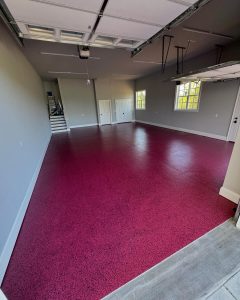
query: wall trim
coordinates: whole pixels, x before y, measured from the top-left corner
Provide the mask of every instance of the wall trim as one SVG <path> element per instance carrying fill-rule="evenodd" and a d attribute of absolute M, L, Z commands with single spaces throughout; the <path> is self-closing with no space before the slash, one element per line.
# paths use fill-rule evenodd
<path fill-rule="evenodd" d="M 154 126 L 160 127 L 173 130 L 189 133 L 203 136 L 207 137 L 221 140 L 225 141 L 227 140 L 226 136 L 223 136 L 209 133 L 192 130 L 188 129 L 171 126 L 150 122 L 139 120 L 134 121 L 137 123 L 141 123 Z"/>
<path fill-rule="evenodd" d="M 240 198 L 240 194 L 237 193 L 230 190 L 223 186 L 222 186 L 219 192 L 220 195 L 237 204 L 238 204 Z"/>
<path fill-rule="evenodd" d="M 4 294 L 0 288 L 0 300 L 7 300 L 6 296 Z"/>
<path fill-rule="evenodd" d="M 9 262 L 16 242 L 19 233 L 26 213 L 32 194 L 39 174 L 45 155 L 46 154 L 51 137 L 51 132 L 50 134 L 38 163 L 26 192 L 24 199 L 22 202 L 10 232 L 1 254 L 0 255 L 0 286 L 2 282 Z"/>
<path fill-rule="evenodd" d="M 100 124 L 96 123 L 91 123 L 93 124 L 89 124 L 77 125 L 70 126 L 70 129 L 78 128 L 87 127 L 93 126 L 97 126 Z"/>

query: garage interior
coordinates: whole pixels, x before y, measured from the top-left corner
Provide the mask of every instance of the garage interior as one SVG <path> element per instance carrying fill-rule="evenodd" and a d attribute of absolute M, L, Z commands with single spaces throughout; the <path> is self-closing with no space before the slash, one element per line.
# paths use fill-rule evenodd
<path fill-rule="evenodd" d="M 92 0 L 87 2 L 82 0 L 0 0 L 0 100 L 2 111 L 1 123 L 0 174 L 0 299 L 107 299 L 190 299 L 240 299 L 240 246 L 240 224 L 237 207 L 240 197 L 240 133 L 239 129 L 240 111 L 240 2 L 236 0 L 156 0 L 142 1 Z"/>

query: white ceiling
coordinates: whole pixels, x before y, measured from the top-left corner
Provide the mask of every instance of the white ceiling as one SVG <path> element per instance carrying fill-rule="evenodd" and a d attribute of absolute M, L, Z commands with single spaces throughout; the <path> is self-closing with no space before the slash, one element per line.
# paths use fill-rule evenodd
<path fill-rule="evenodd" d="M 233 79 L 240 78 L 240 62 L 238 61 L 232 61 L 234 62 L 230 62 L 224 63 L 210 67 L 209 67 L 204 70 L 197 71 L 195 72 L 191 72 L 191 74 L 187 75 L 182 75 L 184 76 L 174 78 L 175 81 L 187 81 L 191 80 L 212 81 L 216 81 L 220 80 Z"/>
<path fill-rule="evenodd" d="M 91 33 L 103 3 L 103 0 L 90 0 L 92 1 L 81 0 L 5 0 L 6 4 L 18 25 L 21 31 L 21 36 L 25 38 L 71 43 L 70 39 L 67 41 L 61 38 L 61 30 L 65 30 L 83 33 L 82 40 L 72 38 L 72 43 L 97 46 L 98 44 L 106 47 L 106 43 L 102 44 L 95 40 L 98 35 L 109 37 L 114 37 L 115 39 L 111 46 L 116 47 L 134 48 L 138 45 L 145 41 L 177 17 L 197 1 L 193 0 L 150 0 L 146 1 L 134 0 L 109 0 L 95 33 L 91 39 L 89 39 L 89 33 Z M 29 25 L 52 28 L 54 33 L 48 35 L 48 37 L 39 30 L 37 35 L 29 30 Z M 122 39 L 134 40 L 134 43 L 121 43 Z"/>

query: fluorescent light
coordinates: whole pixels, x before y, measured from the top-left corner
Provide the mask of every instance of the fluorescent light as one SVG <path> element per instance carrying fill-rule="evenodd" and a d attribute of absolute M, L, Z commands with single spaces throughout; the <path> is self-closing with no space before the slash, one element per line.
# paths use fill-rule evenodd
<path fill-rule="evenodd" d="M 156 64 L 161 65 L 162 63 L 163 62 L 149 61 L 137 60 L 133 60 L 134 63 L 139 63 L 152 64 Z"/>
<path fill-rule="evenodd" d="M 71 57 L 75 57 L 79 58 L 79 56 L 78 55 L 70 54 L 55 53 L 47 52 L 39 52 L 43 55 L 46 55 L 59 56 Z"/>
<path fill-rule="evenodd" d="M 226 35 L 218 33 L 208 31 L 204 30 L 197 29 L 188 27 L 183 27 L 182 29 L 185 31 L 187 31 L 195 33 L 203 34 L 208 35 L 215 36 L 228 39 L 233 39 L 233 37 L 231 36 Z"/>
<path fill-rule="evenodd" d="M 71 54 L 56 53 L 46 52 L 40 52 L 40 54 L 44 55 L 59 56 L 70 57 L 79 58 L 79 55 Z M 99 60 L 102 58 L 98 57 L 90 56 L 89 59 Z"/>
<path fill-rule="evenodd" d="M 66 71 L 48 71 L 49 74 L 66 74 L 81 75 L 87 75 L 87 73 L 74 72 Z"/>

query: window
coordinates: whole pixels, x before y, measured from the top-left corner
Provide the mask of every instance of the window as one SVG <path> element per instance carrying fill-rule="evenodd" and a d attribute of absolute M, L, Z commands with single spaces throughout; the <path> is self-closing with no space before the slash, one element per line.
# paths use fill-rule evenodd
<path fill-rule="evenodd" d="M 177 86 L 176 96 L 175 103 L 175 110 L 184 111 L 198 111 L 199 107 L 201 81 L 194 81 L 190 82 L 184 82 Z"/>
<path fill-rule="evenodd" d="M 146 90 L 141 90 L 143 91 L 137 91 L 136 94 L 136 109 L 139 110 L 145 110 L 146 106 Z"/>

